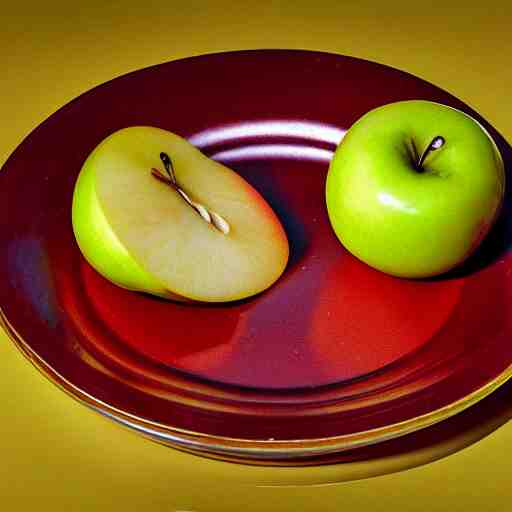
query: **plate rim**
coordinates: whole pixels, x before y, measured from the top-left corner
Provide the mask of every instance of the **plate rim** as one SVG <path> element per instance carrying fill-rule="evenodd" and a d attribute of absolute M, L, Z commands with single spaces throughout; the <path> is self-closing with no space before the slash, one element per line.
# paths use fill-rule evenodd
<path fill-rule="evenodd" d="M 211 456 L 232 462 L 247 463 L 257 463 L 263 465 L 297 465 L 298 461 L 352 450 L 395 439 L 434 425 L 463 411 L 485 398 L 512 378 L 512 363 L 496 377 L 469 394 L 444 406 L 421 415 L 398 422 L 368 430 L 336 436 L 302 439 L 275 440 L 271 438 L 263 440 L 253 440 L 196 432 L 167 425 L 146 419 L 119 409 L 95 397 L 68 380 L 36 353 L 11 325 L 0 306 L 0 326 L 18 349 L 33 366 L 52 383 L 71 397 L 84 405 L 153 440 L 169 446 L 199 455 Z"/>
<path fill-rule="evenodd" d="M 276 461 L 293 464 L 293 458 L 301 459 L 341 452 L 375 444 L 403 436 L 433 425 L 453 416 L 477 403 L 512 378 L 512 363 L 496 376 L 472 392 L 439 408 L 405 420 L 364 431 L 328 437 L 278 440 L 270 439 L 253 440 L 202 433 L 175 427 L 140 417 L 104 402 L 68 380 L 33 350 L 28 342 L 21 337 L 11 324 L 0 305 L 0 325 L 14 344 L 33 365 L 50 381 L 77 401 L 141 433 L 174 447 L 202 455 L 210 455 L 238 462 L 250 460 L 269 465 Z M 99 88 L 143 71 L 154 69 L 173 63 L 222 56 L 265 53 L 272 54 L 303 54 L 327 56 L 366 63 L 416 79 L 439 89 L 436 85 L 403 70 L 381 63 L 362 58 L 317 50 L 265 48 L 214 52 L 189 56 L 154 64 L 118 75 L 83 92 L 66 103 L 41 121 L 23 138 L 1 166 L 0 174 L 27 141 L 50 120 L 70 105 Z M 474 110 L 464 103 L 468 111 Z"/>

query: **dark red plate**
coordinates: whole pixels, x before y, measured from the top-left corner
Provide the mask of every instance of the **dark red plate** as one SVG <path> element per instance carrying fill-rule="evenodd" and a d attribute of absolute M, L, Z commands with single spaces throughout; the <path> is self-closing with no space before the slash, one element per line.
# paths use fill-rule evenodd
<path fill-rule="evenodd" d="M 445 92 L 417 78 L 382 65 L 343 56 L 303 51 L 261 50 L 210 55 L 171 62 L 128 74 L 98 87 L 68 104 L 35 129 L 9 158 L 0 176 L 0 306 L 4 323 L 20 348 L 53 380 L 86 404 L 156 439 L 199 452 L 259 460 L 299 460 L 377 443 L 432 425 L 469 407 L 507 380 L 512 375 L 512 261 L 509 250 L 511 237 L 509 192 L 501 218 L 477 254 L 460 269 L 438 279 L 417 281 L 393 278 L 369 268 L 348 254 L 334 236 L 326 214 L 324 188 L 329 159 L 344 132 L 358 117 L 374 107 L 397 100 L 421 98 L 445 103 L 470 113 L 487 127 L 499 146 L 509 171 L 512 151 L 499 134 L 467 106 Z M 99 276 L 83 259 L 73 237 L 70 218 L 72 192 L 80 167 L 91 150 L 109 133 L 130 125 L 155 125 L 186 137 L 208 154 L 236 170 L 262 193 L 281 219 L 290 240 L 291 258 L 286 272 L 276 285 L 258 297 L 226 305 L 181 305 L 118 288 Z"/>

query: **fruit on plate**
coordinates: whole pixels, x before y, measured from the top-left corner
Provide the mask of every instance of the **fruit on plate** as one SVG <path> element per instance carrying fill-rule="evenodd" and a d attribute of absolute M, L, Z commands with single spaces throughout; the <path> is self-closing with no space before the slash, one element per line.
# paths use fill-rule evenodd
<path fill-rule="evenodd" d="M 329 218 L 336 235 L 348 251 L 372 267 L 395 276 L 417 278 L 439 275 L 457 266 L 472 254 L 487 234 L 499 213 L 504 194 L 505 182 L 504 164 L 496 144 L 486 130 L 473 118 L 457 109 L 430 101 L 410 100 L 383 105 L 365 114 L 352 125 L 337 148 L 329 167 L 326 185 L 326 199 Z"/>
<path fill-rule="evenodd" d="M 182 137 L 156 127 L 138 126 L 121 129 L 110 135 L 95 148 L 84 163 L 74 189 L 72 208 L 73 229 L 80 249 L 85 258 L 100 274 L 121 287 L 176 300 L 211 302 L 223 302 L 246 298 L 267 289 L 280 277 L 286 266 L 289 253 L 288 241 L 284 230 L 274 211 L 258 192 L 238 174 L 206 156 Z"/>

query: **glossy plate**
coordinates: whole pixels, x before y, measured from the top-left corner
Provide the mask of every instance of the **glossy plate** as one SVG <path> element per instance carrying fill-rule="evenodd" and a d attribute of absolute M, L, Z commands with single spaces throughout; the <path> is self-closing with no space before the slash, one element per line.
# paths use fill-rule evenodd
<path fill-rule="evenodd" d="M 487 127 L 500 148 L 509 173 L 512 150 L 497 132 L 468 107 L 449 94 L 411 75 L 375 63 L 331 54 L 302 51 L 262 50 L 209 55 L 170 62 L 126 75 L 99 86 L 65 106 L 34 130 L 9 158 L 0 175 L 0 306 L 4 326 L 20 349 L 53 381 L 89 406 L 155 440 L 201 454 L 253 463 L 304 464 L 335 460 L 339 454 L 403 436 L 432 425 L 469 407 L 501 385 L 512 375 L 512 281 L 510 193 L 498 223 L 476 255 L 457 271 L 436 279 L 417 281 L 393 278 L 369 268 L 348 254 L 335 238 L 326 216 L 324 189 L 329 159 L 348 126 L 368 110 L 391 101 L 420 98 L 446 103 L 470 113 Z M 120 289 L 99 276 L 83 259 L 73 237 L 70 218 L 72 192 L 80 167 L 91 150 L 109 133 L 132 124 L 157 126 L 183 135 L 209 155 L 236 170 L 262 193 L 281 219 L 290 239 L 291 257 L 285 274 L 270 290 L 254 298 L 226 305 L 183 305 Z"/>

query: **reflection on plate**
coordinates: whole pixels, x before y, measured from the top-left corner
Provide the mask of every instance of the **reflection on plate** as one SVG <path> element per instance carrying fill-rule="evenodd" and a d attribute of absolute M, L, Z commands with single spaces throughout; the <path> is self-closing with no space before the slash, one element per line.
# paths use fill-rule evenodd
<path fill-rule="evenodd" d="M 461 412 L 503 384 L 512 375 L 511 314 L 512 277 L 508 193 L 502 217 L 481 250 L 461 269 L 440 279 L 413 281 L 394 278 L 370 269 L 343 250 L 329 226 L 324 203 L 325 178 L 331 154 L 347 128 L 361 115 L 377 105 L 415 97 L 442 102 L 468 111 L 488 127 L 500 147 L 508 170 L 512 151 L 502 138 L 469 108 L 445 92 L 410 75 L 366 61 L 315 52 L 266 50 L 211 55 L 171 62 L 126 75 L 90 91 L 61 109 L 30 134 L 6 163 L 0 178 L 0 236 L 4 249 L 0 256 L 0 307 L 6 327 L 19 347 L 55 382 L 98 411 L 154 439 L 195 452 L 237 460 L 286 464 L 309 463 L 409 434 Z M 262 193 L 281 219 L 290 239 L 291 259 L 283 278 L 259 297 L 231 304 L 193 306 L 173 303 L 118 288 L 99 276 L 81 257 L 71 230 L 70 209 L 73 187 L 82 162 L 99 141 L 114 130 L 131 125 L 153 125 L 184 135 L 207 154 L 236 170 Z"/>

